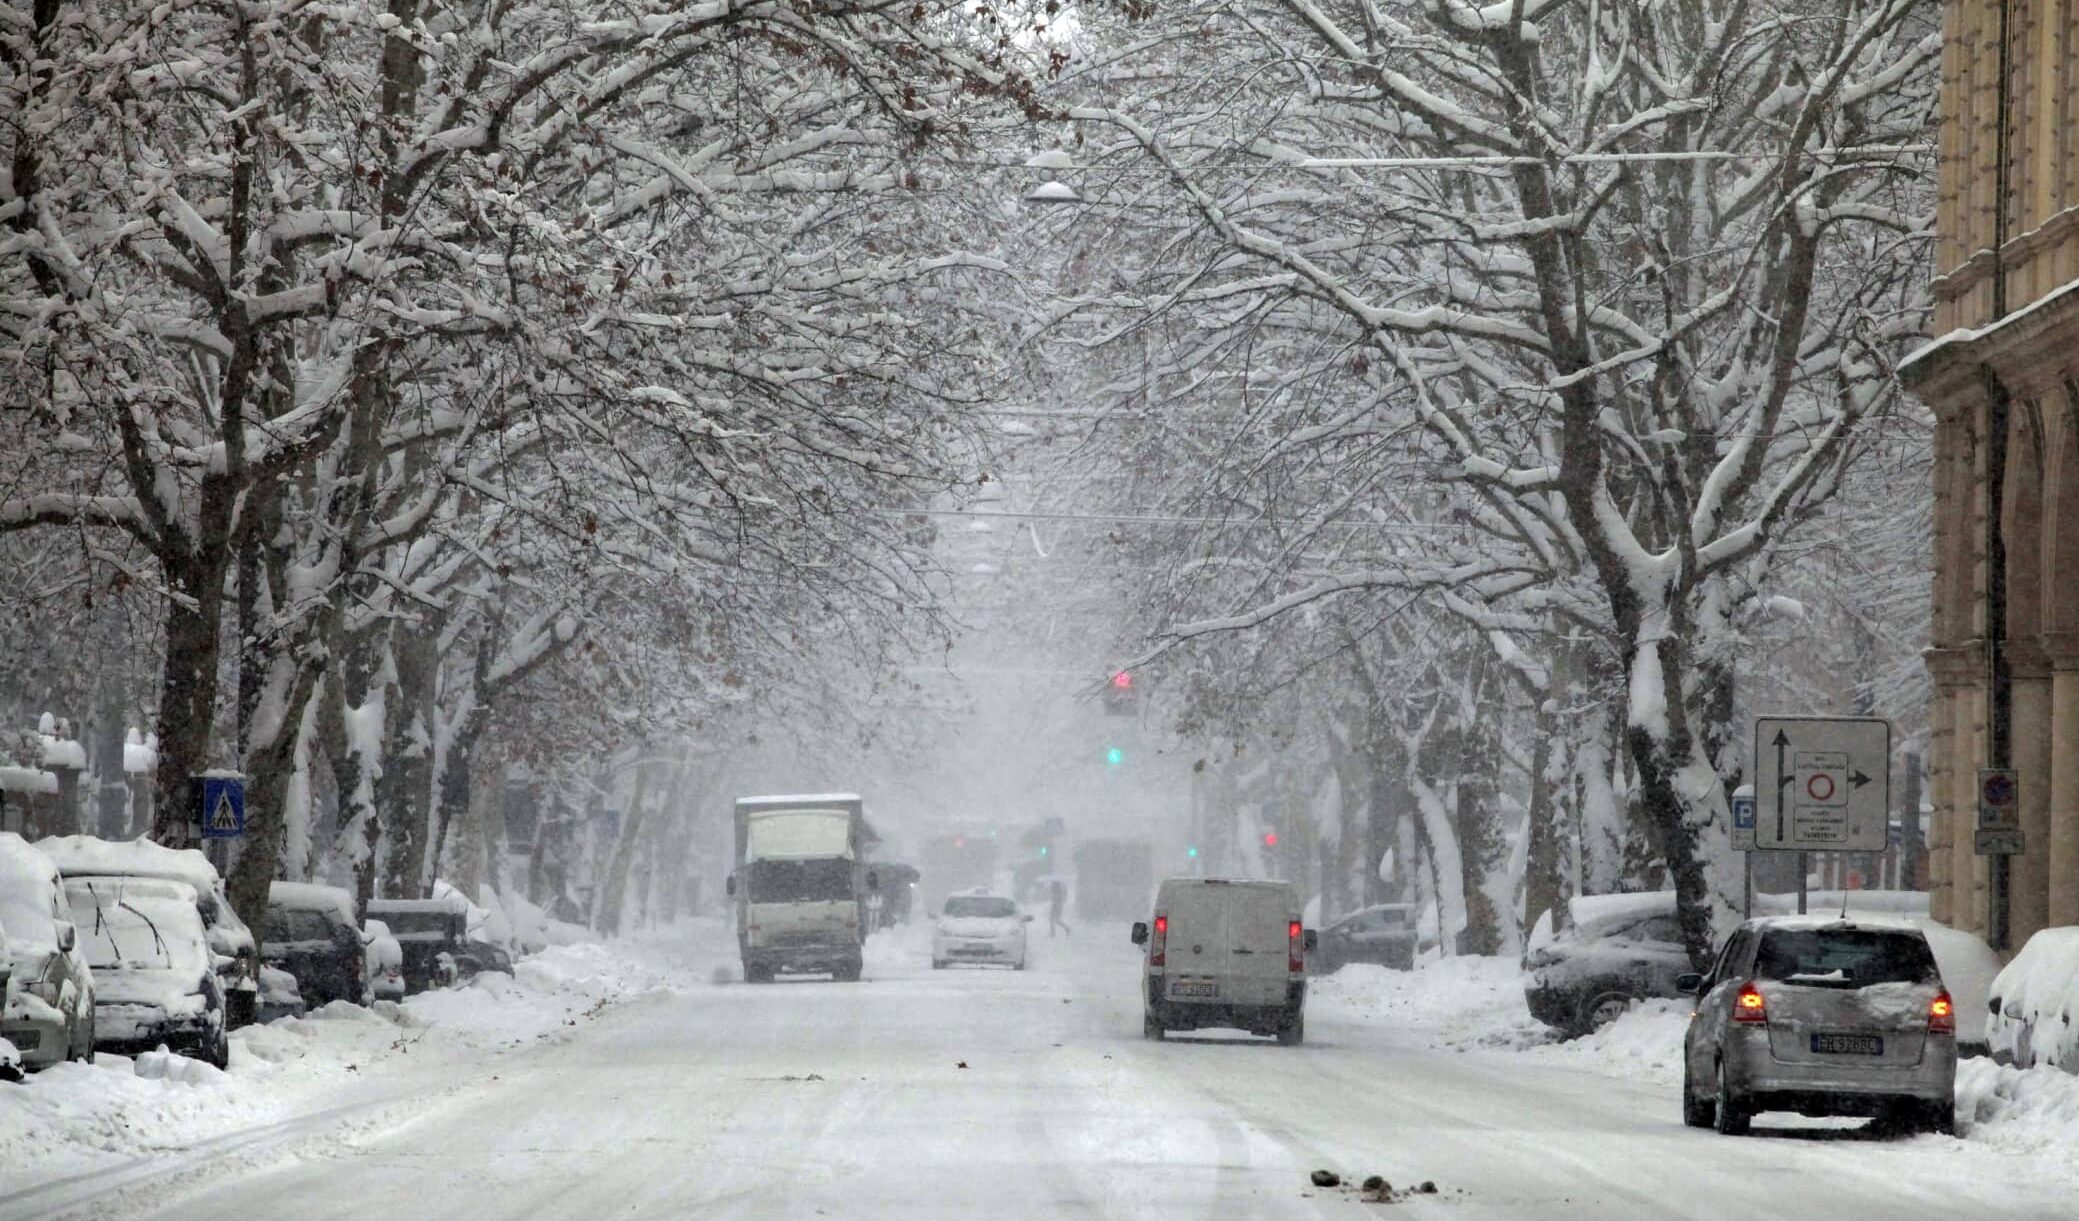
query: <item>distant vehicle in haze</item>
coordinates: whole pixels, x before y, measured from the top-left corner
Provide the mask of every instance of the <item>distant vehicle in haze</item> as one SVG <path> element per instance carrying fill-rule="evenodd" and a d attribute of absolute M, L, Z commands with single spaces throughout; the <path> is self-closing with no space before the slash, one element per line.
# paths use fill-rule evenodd
<path fill-rule="evenodd" d="M 933 917 L 932 964 L 936 970 L 958 963 L 995 963 L 1023 971 L 1027 960 L 1027 925 L 1034 919 L 1009 898 L 980 892 L 949 897 L 940 912 Z"/>
<path fill-rule="evenodd" d="M 482 929 L 471 930 L 471 905 L 460 895 L 450 890 L 439 897 L 426 899 L 371 899 L 365 912 L 370 921 L 379 921 L 387 935 L 396 942 L 402 955 L 401 972 L 406 992 L 419 992 L 468 980 L 485 971 L 513 974 L 511 955 L 506 948 L 484 939 Z"/>
<path fill-rule="evenodd" d="M 997 841 L 992 836 L 957 832 L 931 836 L 924 841 L 920 867 L 920 882 L 929 910 L 936 911 L 948 897 L 977 890 L 992 890 L 996 887 L 998 859 Z"/>
<path fill-rule="evenodd" d="M 1160 884 L 1150 922 L 1133 924 L 1132 939 L 1144 948 L 1144 1036 L 1160 1041 L 1171 1031 L 1216 1027 L 1241 1029 L 1291 1045 L 1303 1042 L 1307 951 L 1315 946 L 1314 932 L 1304 929 L 1298 892 L 1290 881 L 1172 878 Z"/>
<path fill-rule="evenodd" d="M 1412 970 L 1415 963 L 1418 938 L 1417 924 L 1419 909 L 1417 904 L 1393 903 L 1368 906 L 1339 917 L 1319 931 L 1318 949 L 1310 963 L 1311 970 L 1327 974 L 1351 963 L 1369 963 L 1400 970 Z"/>
<path fill-rule="evenodd" d="M 1923 931 L 1899 920 L 1811 915 L 1749 919 L 1722 946 L 1709 973 L 1682 975 L 1678 989 L 1699 999 L 1684 1038 L 1683 1122 L 1729 1134 L 1744 1133 L 1757 1112 L 1791 1111 L 1810 1116 L 1874 1116 L 1893 1130 L 1953 1133 L 1955 1129 L 1956 1010 Z"/>
<path fill-rule="evenodd" d="M 726 884 L 735 906 L 740 958 L 746 982 L 770 982 L 778 972 L 828 973 L 840 981 L 858 981 L 863 969 L 863 942 L 869 921 L 869 896 L 879 888 L 878 878 L 864 860 L 868 847 L 876 841 L 865 821 L 862 799 L 853 793 L 820 795 L 743 797 L 735 801 L 735 867 Z"/>
<path fill-rule="evenodd" d="M 1130 921 L 1146 913 L 1155 882 L 1152 844 L 1145 839 L 1082 839 L 1073 850 L 1076 914 L 1082 922 Z"/>

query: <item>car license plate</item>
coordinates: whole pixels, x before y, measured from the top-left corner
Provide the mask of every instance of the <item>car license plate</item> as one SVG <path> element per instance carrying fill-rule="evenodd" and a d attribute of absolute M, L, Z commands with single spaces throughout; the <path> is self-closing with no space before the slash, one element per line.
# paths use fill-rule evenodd
<path fill-rule="evenodd" d="M 1816 1033 L 1809 1036 L 1813 1053 L 1824 1054 L 1881 1056 L 1884 1050 L 1882 1037 L 1872 1035 L 1828 1033 Z"/>
<path fill-rule="evenodd" d="M 1172 984 L 1169 994 L 1175 997 L 1196 997 L 1217 998 L 1219 992 L 1217 983 L 1213 981 L 1179 981 Z"/>

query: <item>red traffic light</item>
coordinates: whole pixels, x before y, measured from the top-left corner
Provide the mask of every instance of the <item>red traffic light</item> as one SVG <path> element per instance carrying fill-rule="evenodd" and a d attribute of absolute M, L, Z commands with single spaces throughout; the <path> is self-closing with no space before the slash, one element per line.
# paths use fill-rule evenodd
<path fill-rule="evenodd" d="M 1133 680 L 1130 671 L 1122 670 L 1114 673 L 1111 679 L 1111 685 L 1115 690 L 1124 691 L 1132 690 Z"/>
<path fill-rule="evenodd" d="M 1266 831 L 1263 835 L 1263 842 L 1266 847 L 1275 847 L 1278 842 L 1278 834 L 1274 831 Z"/>

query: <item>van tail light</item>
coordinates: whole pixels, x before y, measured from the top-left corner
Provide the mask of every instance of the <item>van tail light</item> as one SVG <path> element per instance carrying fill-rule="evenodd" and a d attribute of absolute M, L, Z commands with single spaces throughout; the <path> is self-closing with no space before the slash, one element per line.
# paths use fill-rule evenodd
<path fill-rule="evenodd" d="M 1159 915 L 1155 917 L 1149 948 L 1149 964 L 1153 967 L 1162 967 L 1166 965 L 1166 940 L 1168 921 L 1166 915 Z"/>
<path fill-rule="evenodd" d="M 1741 989 L 1735 999 L 1732 1015 L 1734 1022 L 1752 1024 L 1766 1024 L 1768 1019 L 1766 1000 L 1753 982 L 1747 982 Z"/>
<path fill-rule="evenodd" d="M 1303 926 L 1301 921 L 1295 920 L 1288 924 L 1288 967 L 1291 972 L 1303 972 L 1305 968 L 1303 941 Z"/>
<path fill-rule="evenodd" d="M 1953 1001 L 1947 990 L 1941 992 L 1931 1001 L 1929 1011 L 1928 1032 L 1932 1034 L 1955 1035 L 1955 1019 Z"/>

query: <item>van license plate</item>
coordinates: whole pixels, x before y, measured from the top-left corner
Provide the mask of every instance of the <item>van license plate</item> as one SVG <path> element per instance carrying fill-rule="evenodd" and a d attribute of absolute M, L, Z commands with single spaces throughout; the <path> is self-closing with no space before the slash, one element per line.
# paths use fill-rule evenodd
<path fill-rule="evenodd" d="M 1212 981 L 1180 981 L 1172 984 L 1169 994 L 1175 997 L 1194 997 L 1217 998 L 1219 994 L 1217 983 Z"/>
<path fill-rule="evenodd" d="M 1881 1056 L 1884 1050 L 1881 1036 L 1853 1034 L 1815 1033 L 1810 1036 L 1812 1052 L 1822 1054 Z"/>

